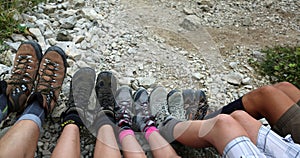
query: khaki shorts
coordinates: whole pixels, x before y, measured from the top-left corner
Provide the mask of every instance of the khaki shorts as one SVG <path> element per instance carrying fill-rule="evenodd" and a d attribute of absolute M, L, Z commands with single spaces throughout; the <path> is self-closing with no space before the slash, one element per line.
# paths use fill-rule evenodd
<path fill-rule="evenodd" d="M 299 101 L 298 103 L 293 105 L 288 111 L 284 113 L 273 127 L 273 129 L 275 132 L 283 137 L 284 137 L 289 134 L 291 134 L 292 138 L 296 143 L 300 144 L 300 105 L 298 105 Z"/>

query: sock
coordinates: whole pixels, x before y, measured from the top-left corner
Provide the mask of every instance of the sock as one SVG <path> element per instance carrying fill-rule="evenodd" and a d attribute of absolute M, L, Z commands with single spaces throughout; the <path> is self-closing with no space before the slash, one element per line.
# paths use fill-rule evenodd
<path fill-rule="evenodd" d="M 113 128 L 115 125 L 115 120 L 113 116 L 105 113 L 106 112 L 101 112 L 99 116 L 97 118 L 93 125 L 98 132 L 98 128 L 99 130 L 101 126 L 102 128 L 102 126 L 107 124 L 112 126 Z"/>
<path fill-rule="evenodd" d="M 42 124 L 45 118 L 45 113 L 43 108 L 39 103 L 38 101 L 35 101 L 31 103 L 25 110 L 21 116 L 18 120 L 18 121 L 25 120 L 31 120 L 35 122 L 38 126 L 41 131 L 42 128 Z"/>
<path fill-rule="evenodd" d="M 130 135 L 135 136 L 134 131 L 130 129 L 125 129 L 127 130 L 123 129 L 125 130 L 120 131 L 119 136 L 119 140 L 121 144 L 123 140 L 126 136 Z"/>
<path fill-rule="evenodd" d="M 7 98 L 5 94 L 0 94 L 0 122 L 6 118 L 8 114 L 8 105 Z"/>
<path fill-rule="evenodd" d="M 243 103 L 242 102 L 242 97 L 240 97 L 240 98 L 232 102 L 225 106 L 224 106 L 220 109 L 211 113 L 208 114 L 203 118 L 206 119 L 212 118 L 218 115 L 219 114 L 230 114 L 235 111 L 238 110 L 245 110 L 244 107 Z"/>
<path fill-rule="evenodd" d="M 80 130 L 83 126 L 83 123 L 79 116 L 78 112 L 76 111 L 72 111 L 67 114 L 66 115 L 64 118 L 62 123 L 61 124 L 62 128 L 66 127 L 65 126 L 69 124 L 73 124 L 77 125 Z"/>
<path fill-rule="evenodd" d="M 159 133 L 170 143 L 174 141 L 175 141 L 174 135 L 173 134 L 174 128 L 177 124 L 181 122 L 181 121 L 178 120 L 174 118 L 170 118 L 166 120 L 165 120 L 162 125 L 162 126 L 159 127 Z"/>
<path fill-rule="evenodd" d="M 152 126 L 148 128 L 147 129 L 145 132 L 145 136 L 146 140 L 149 140 L 150 135 L 154 132 L 158 132 L 158 129 L 154 126 Z"/>

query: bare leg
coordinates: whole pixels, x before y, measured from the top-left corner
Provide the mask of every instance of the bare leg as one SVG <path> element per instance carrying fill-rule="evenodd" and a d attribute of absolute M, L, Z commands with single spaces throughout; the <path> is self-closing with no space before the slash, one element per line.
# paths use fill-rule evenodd
<path fill-rule="evenodd" d="M 239 122 L 239 123 L 246 131 L 251 141 L 255 144 L 257 144 L 257 140 L 258 132 L 260 128 L 262 125 L 259 121 L 250 116 L 247 112 L 239 110 L 240 111 L 236 111 L 231 114 L 232 117 Z"/>
<path fill-rule="evenodd" d="M 98 131 L 96 143 L 94 153 L 94 157 L 101 158 L 101 157 L 105 158 L 110 157 L 116 158 L 117 157 L 121 157 L 121 154 L 118 147 L 117 141 L 116 141 L 113 128 L 109 125 L 104 125 L 100 127 Z"/>
<path fill-rule="evenodd" d="M 51 157 L 56 158 L 56 157 L 59 158 L 63 157 L 66 158 L 80 158 L 80 132 L 78 126 L 74 124 L 70 124 L 65 126 L 61 135 L 55 148 Z"/>
<path fill-rule="evenodd" d="M 203 147 L 214 146 L 218 151 L 221 154 L 228 143 L 235 138 L 242 136 L 248 136 L 246 132 L 243 127 L 239 125 L 237 121 L 235 120 L 229 115 L 220 114 L 220 115 L 208 120 L 191 121 L 183 122 L 178 123 L 174 128 L 173 134 L 177 141 L 181 142 L 183 144 L 190 146 L 199 148 Z"/>
<path fill-rule="evenodd" d="M 281 90 L 282 91 L 288 96 L 295 102 L 298 102 L 300 99 L 300 90 L 292 84 L 288 82 L 282 82 L 278 83 L 274 85 L 272 85 L 276 88 Z"/>
<path fill-rule="evenodd" d="M 278 120 L 291 106 L 295 104 L 295 102 L 288 96 L 282 91 L 272 86 L 264 86 L 251 92 L 245 95 L 242 99 L 243 104 L 246 111 L 252 116 L 257 119 L 264 117 L 268 120 L 271 125 L 274 125 Z"/>
<path fill-rule="evenodd" d="M 36 148 L 39 136 L 40 130 L 39 132 L 39 128 L 36 123 L 30 120 L 22 120 L 18 122 L 1 138 L 0 143 L 0 157 L 26 157 L 30 158 L 34 157 L 34 155 Z"/>
<path fill-rule="evenodd" d="M 164 157 L 168 158 L 175 157 L 179 157 L 175 151 L 172 147 L 158 132 L 155 131 L 149 136 L 149 140 L 148 141 L 151 147 L 152 153 L 154 157 Z"/>
<path fill-rule="evenodd" d="M 135 158 L 135 157 L 138 158 L 144 158 L 142 157 L 146 158 L 146 156 L 143 150 L 139 144 L 136 139 L 133 135 L 127 135 L 127 136 L 123 138 L 122 143 L 122 148 L 124 156 L 125 157 L 132 158 L 130 157 Z"/>

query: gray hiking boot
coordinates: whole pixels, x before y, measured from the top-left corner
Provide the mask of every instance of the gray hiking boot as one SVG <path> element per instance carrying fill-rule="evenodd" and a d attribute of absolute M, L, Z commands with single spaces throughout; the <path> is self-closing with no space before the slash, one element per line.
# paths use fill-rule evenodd
<path fill-rule="evenodd" d="M 167 98 L 168 105 L 168 109 L 172 116 L 173 116 L 179 120 L 186 120 L 185 115 L 184 104 L 183 97 L 181 92 L 177 90 L 173 90 L 169 92 Z"/>
<path fill-rule="evenodd" d="M 191 89 L 186 89 L 188 90 L 183 90 L 182 95 L 183 95 L 184 103 L 184 108 L 186 111 L 186 119 L 191 120 L 203 119 L 203 118 L 206 114 L 208 106 L 205 94 L 203 91 L 199 90 L 195 91 Z"/>
<path fill-rule="evenodd" d="M 155 126 L 155 118 L 151 115 L 150 108 L 148 92 L 143 88 L 139 88 L 135 93 L 133 99 L 134 97 L 134 106 L 133 108 L 134 110 L 133 125 L 134 130 L 138 132 L 145 132 L 147 129 L 148 128 L 152 126 Z"/>
<path fill-rule="evenodd" d="M 207 111 L 209 107 L 208 102 L 207 104 L 207 99 L 205 94 L 204 91 L 200 90 L 196 90 L 198 91 L 195 91 L 195 102 L 198 106 L 196 114 L 194 120 L 203 120 L 203 119 L 207 113 Z"/>
<path fill-rule="evenodd" d="M 150 95 L 149 99 L 150 107 L 151 114 L 155 116 L 156 125 L 159 126 L 160 126 L 163 121 L 170 115 L 168 111 L 167 102 L 167 92 L 165 88 L 161 86 L 159 86 L 154 89 L 153 90 Z"/>
<path fill-rule="evenodd" d="M 127 129 L 131 129 L 132 121 L 131 122 L 132 114 L 132 106 L 133 104 L 132 93 L 131 89 L 127 86 L 122 86 L 117 90 L 115 99 L 116 101 L 115 110 L 116 118 L 116 122 L 119 128 L 120 126 L 121 130 Z"/>
<path fill-rule="evenodd" d="M 62 124 L 64 126 L 68 123 L 72 122 L 73 121 L 79 126 L 83 126 L 84 123 L 85 127 L 89 128 L 93 122 L 93 113 L 89 113 L 89 107 L 88 107 L 92 99 L 92 93 L 94 88 L 95 82 L 95 76 L 96 78 L 95 70 L 91 68 L 86 67 L 80 69 L 73 75 L 71 83 L 70 88 L 69 100 L 67 104 L 67 108 L 65 112 L 63 112 L 61 116 Z M 76 116 L 76 115 L 81 118 L 79 120 Z"/>

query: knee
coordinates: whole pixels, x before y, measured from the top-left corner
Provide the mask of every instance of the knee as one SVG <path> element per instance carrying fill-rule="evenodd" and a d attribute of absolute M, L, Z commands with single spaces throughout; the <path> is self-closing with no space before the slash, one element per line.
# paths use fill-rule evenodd
<path fill-rule="evenodd" d="M 274 88 L 275 87 L 280 89 L 282 87 L 286 88 L 290 88 L 295 87 L 294 85 L 288 82 L 282 82 L 274 84 Z"/>
<path fill-rule="evenodd" d="M 215 126 L 216 128 L 220 128 L 224 129 L 222 128 L 227 128 L 229 124 L 230 125 L 235 125 L 233 124 L 237 123 L 231 115 L 221 114 L 220 114 L 214 119 L 216 119 Z"/>
<path fill-rule="evenodd" d="M 273 96 L 274 94 L 275 93 L 280 90 L 278 90 L 278 89 L 272 86 L 268 85 L 266 86 L 264 86 L 258 89 L 257 88 L 257 92 L 260 94 L 258 95 L 262 97 L 271 96 L 269 95 Z"/>
<path fill-rule="evenodd" d="M 251 116 L 246 112 L 241 110 L 238 110 L 233 112 L 230 114 L 233 118 L 237 119 L 235 118 L 243 118 Z"/>

